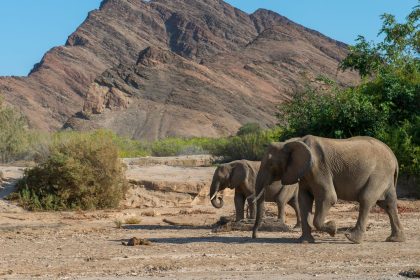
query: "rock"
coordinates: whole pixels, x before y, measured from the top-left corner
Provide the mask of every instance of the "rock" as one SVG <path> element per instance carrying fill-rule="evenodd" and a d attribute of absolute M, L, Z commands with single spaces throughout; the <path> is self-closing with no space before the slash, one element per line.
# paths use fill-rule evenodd
<path fill-rule="evenodd" d="M 127 246 L 132 246 L 147 245 L 151 245 L 152 243 L 152 242 L 146 239 L 143 239 L 134 237 L 130 239 L 129 238 L 128 242 L 122 242 L 122 245 Z"/>

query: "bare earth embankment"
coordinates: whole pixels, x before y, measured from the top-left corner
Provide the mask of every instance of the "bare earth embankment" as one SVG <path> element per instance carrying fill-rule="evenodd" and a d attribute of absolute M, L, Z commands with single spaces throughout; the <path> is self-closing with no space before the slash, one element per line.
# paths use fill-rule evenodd
<path fill-rule="evenodd" d="M 369 225 L 365 243 L 358 245 L 349 243 L 343 234 L 347 227 L 353 226 L 357 218 L 356 205 L 341 203 L 335 206 L 328 218 L 337 220 L 340 232 L 334 237 L 315 232 L 316 244 L 295 244 L 300 233 L 297 229 L 286 232 L 261 232 L 259 239 L 253 240 L 249 231 L 212 232 L 211 227 L 221 216 L 233 214 L 232 196 L 225 197 L 226 206 L 219 210 L 213 208 L 205 196 L 214 167 L 187 167 L 160 165 L 154 166 L 131 163 L 126 174 L 135 186 L 128 195 L 121 210 L 81 212 L 39 213 L 27 212 L 4 201 L 0 201 L 0 279 L 140 279 L 144 278 L 171 279 L 288 279 L 403 279 L 399 272 L 413 268 L 420 268 L 420 201 L 400 201 L 401 219 L 406 231 L 407 243 L 389 243 L 383 242 L 390 232 L 388 217 L 379 211 L 373 211 L 370 216 Z M 132 247 L 121 244 L 132 237 L 147 238 L 153 244 Z M 1 167 L 8 179 L 19 177 L 22 171 L 17 168 Z M 131 217 L 142 219 L 139 225 L 127 225 L 117 228 L 115 221 L 124 221 Z M 288 224 L 293 226 L 295 218 L 291 210 L 288 215 Z M 156 207 L 138 208 L 142 202 Z M 270 204 L 268 214 L 275 212 L 275 208 Z"/>

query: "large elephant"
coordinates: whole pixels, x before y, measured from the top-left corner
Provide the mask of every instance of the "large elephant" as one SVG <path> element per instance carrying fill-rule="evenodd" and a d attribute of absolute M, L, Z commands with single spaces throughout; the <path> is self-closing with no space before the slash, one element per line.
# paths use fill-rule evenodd
<path fill-rule="evenodd" d="M 261 167 L 257 177 L 256 190 L 258 194 L 274 181 L 281 180 L 283 184 L 293 184 L 299 181 L 299 201 L 302 224 L 302 235 L 299 240 L 304 243 L 315 242 L 306 218 L 312 211 L 312 205 L 315 200 L 314 225 L 316 229 L 326 232 L 332 236 L 336 235 L 336 225 L 334 221 L 324 222 L 329 210 L 339 199 L 349 201 L 357 201 L 360 205 L 357 223 L 345 236 L 354 243 L 361 243 L 366 229 L 367 218 L 371 208 L 375 203 L 385 210 L 389 217 L 391 225 L 391 234 L 386 241 L 405 242 L 403 228 L 398 217 L 396 187 L 398 172 L 398 162 L 390 148 L 380 141 L 370 137 L 356 137 L 338 140 L 319 137 L 309 135 L 304 137 L 285 142 L 273 143 L 268 147 L 261 163 Z M 257 238 L 257 232 L 260 225 L 263 211 L 263 201 L 260 197 L 257 202 L 257 215 L 253 230 L 253 238 Z"/>
<path fill-rule="evenodd" d="M 260 162 L 243 160 L 240 160 L 221 165 L 215 170 L 210 190 L 210 197 L 212 205 L 217 208 L 223 207 L 223 197 L 218 197 L 218 193 L 227 187 L 235 190 L 234 200 L 236 213 L 236 221 L 244 220 L 244 210 L 245 202 L 248 198 L 249 209 L 251 218 L 255 218 L 255 205 L 253 201 L 255 197 L 255 185 L 256 179 L 260 166 Z M 278 206 L 278 218 L 280 223 L 285 223 L 285 207 L 287 203 L 293 207 L 296 213 L 297 221 L 296 226 L 300 226 L 300 218 L 298 202 L 298 184 L 282 186 L 280 180 L 269 185 L 264 195 L 264 200 L 268 202 L 276 202 Z"/>

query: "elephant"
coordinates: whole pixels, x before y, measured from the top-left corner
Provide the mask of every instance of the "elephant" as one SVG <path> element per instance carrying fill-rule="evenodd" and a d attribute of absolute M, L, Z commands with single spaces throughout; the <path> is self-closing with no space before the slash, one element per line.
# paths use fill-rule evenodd
<path fill-rule="evenodd" d="M 235 190 L 234 200 L 236 213 L 236 221 L 244 220 L 244 211 L 245 201 L 248 200 L 249 209 L 251 218 L 255 219 L 255 204 L 252 203 L 255 197 L 255 183 L 260 165 L 259 161 L 238 160 L 232 162 L 220 165 L 215 171 L 213 177 L 210 190 L 210 198 L 212 205 L 216 208 L 221 208 L 223 205 L 223 198 L 218 196 L 218 192 L 223 190 L 227 187 Z M 293 207 L 296 213 L 297 221 L 295 228 L 301 225 L 298 202 L 298 184 L 282 186 L 280 181 L 271 183 L 264 195 L 264 200 L 268 202 L 276 202 L 278 207 L 278 219 L 279 223 L 285 224 L 285 209 L 286 203 Z"/>
<path fill-rule="evenodd" d="M 359 213 L 356 225 L 345 235 L 352 243 L 362 243 L 365 231 L 368 215 L 371 208 L 376 204 L 384 210 L 389 217 L 391 228 L 391 235 L 385 240 L 391 242 L 401 242 L 405 241 L 403 229 L 398 216 L 396 188 L 398 173 L 398 161 L 389 147 L 380 141 L 371 137 L 361 136 L 344 139 L 332 139 L 308 135 L 303 137 L 284 142 L 277 142 L 269 145 L 261 162 L 261 167 L 257 176 L 256 185 L 256 193 L 261 194 L 274 181 L 281 180 L 282 184 L 290 184 L 299 183 L 299 203 L 302 225 L 302 234 L 298 241 L 302 243 L 315 243 L 307 218 L 312 212 L 312 206 L 315 201 L 315 210 L 313 224 L 317 230 L 326 232 L 333 236 L 338 232 L 334 221 L 324 222 L 329 209 L 336 203 L 337 199 L 360 202 Z M 252 237 L 257 239 L 257 232 L 261 222 L 264 204 L 262 199 L 258 194 L 256 219 L 253 229 Z"/>

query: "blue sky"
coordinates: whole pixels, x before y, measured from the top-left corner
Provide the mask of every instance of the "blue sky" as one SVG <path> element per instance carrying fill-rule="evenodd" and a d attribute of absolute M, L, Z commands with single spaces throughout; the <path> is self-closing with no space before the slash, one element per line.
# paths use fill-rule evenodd
<path fill-rule="evenodd" d="M 54 46 L 63 45 L 70 34 L 83 22 L 89 11 L 99 7 L 101 0 L 0 0 L 0 76 L 15 75 L 19 76 L 26 75 L 35 63 L 39 62 L 45 52 Z M 396 15 L 399 20 L 403 20 L 404 18 L 418 2 L 418 0 L 244 0 L 228 0 L 227 2 L 249 13 L 259 8 L 266 8 L 277 12 L 300 24 L 319 31 L 335 39 L 351 44 L 358 35 L 363 35 L 370 40 L 377 40 L 376 36 L 381 24 L 379 16 L 385 12 Z"/>

